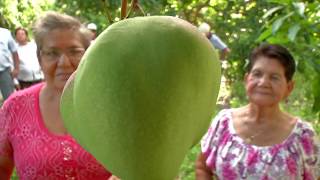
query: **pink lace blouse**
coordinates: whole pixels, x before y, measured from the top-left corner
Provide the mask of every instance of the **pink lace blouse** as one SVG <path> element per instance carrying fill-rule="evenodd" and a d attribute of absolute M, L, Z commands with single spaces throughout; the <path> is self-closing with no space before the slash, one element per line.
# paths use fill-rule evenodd
<path fill-rule="evenodd" d="M 44 84 L 42 83 L 25 90 L 19 91 L 11 96 L 4 104 L 0 112 L 0 157 L 7 156 L 5 157 L 13 158 L 17 173 L 21 180 L 32 180 L 36 179 L 57 180 L 106 180 L 111 174 L 107 171 L 96 161 L 94 157 L 87 152 L 69 135 L 56 135 L 50 132 L 45 126 L 41 114 L 39 106 L 39 93 Z"/>
<path fill-rule="evenodd" d="M 245 141 L 236 134 L 232 121 L 232 109 L 222 110 L 214 119 L 207 133 L 203 138 L 201 143 L 202 151 L 206 159 L 206 164 L 219 179 L 224 180 L 236 180 L 240 179 L 265 180 L 314 180 L 320 177 L 320 146 L 319 142 L 315 141 L 315 134 L 312 128 L 308 123 L 298 120 L 294 128 L 288 138 L 281 143 L 270 146 L 258 146 L 245 143 Z"/>

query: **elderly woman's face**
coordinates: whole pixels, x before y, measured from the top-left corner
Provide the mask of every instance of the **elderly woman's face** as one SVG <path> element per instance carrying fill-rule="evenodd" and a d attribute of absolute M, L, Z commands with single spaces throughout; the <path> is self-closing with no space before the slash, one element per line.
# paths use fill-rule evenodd
<path fill-rule="evenodd" d="M 284 99 L 289 95 L 293 88 L 293 81 L 287 82 L 285 75 L 285 70 L 282 64 L 275 59 L 271 59 L 267 57 L 258 57 L 251 70 L 245 77 L 246 83 L 246 91 L 250 102 L 263 106 L 268 106 L 277 105 L 280 101 Z"/>
<path fill-rule="evenodd" d="M 79 33 L 69 29 L 56 29 L 49 32 L 44 38 L 41 50 L 40 49 L 41 66 L 45 76 L 46 81 L 49 86 L 57 89 L 62 90 L 66 82 L 70 76 L 77 68 L 81 58 L 85 52 L 85 48 L 81 40 L 81 37 Z"/>

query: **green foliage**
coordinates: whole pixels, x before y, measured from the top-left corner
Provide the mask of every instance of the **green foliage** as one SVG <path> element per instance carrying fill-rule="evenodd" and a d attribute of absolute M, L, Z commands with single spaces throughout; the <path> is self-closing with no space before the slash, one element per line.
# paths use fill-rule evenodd
<path fill-rule="evenodd" d="M 201 151 L 200 148 L 200 144 L 194 146 L 189 152 L 185 158 L 183 163 L 181 167 L 180 168 L 180 172 L 177 179 L 182 180 L 194 180 L 195 178 L 195 171 L 194 173 L 195 167 L 195 162 L 198 156 Z"/>
<path fill-rule="evenodd" d="M 0 26 L 3 27 L 13 30 L 17 27 L 21 26 L 26 28 L 30 30 L 35 19 L 44 12 L 52 8 L 53 7 L 53 3 L 49 0 L 38 1 L 24 0 L 15 1 L 9 0 L 3 0 L 1 1 L 0 2 Z"/>
<path fill-rule="evenodd" d="M 299 71 L 303 73 L 304 78 L 314 83 L 310 84 L 310 90 L 307 90 L 306 94 L 312 94 L 314 102 L 312 108 L 314 112 L 320 112 L 320 95 L 319 91 L 320 87 L 319 77 L 320 69 L 320 62 L 319 60 L 320 56 L 319 49 L 320 51 L 319 40 L 319 21 L 320 11 L 319 9 L 320 5 L 319 1 L 309 2 L 299 2 L 289 1 L 284 8 L 278 10 L 276 14 L 271 18 L 266 19 L 266 25 L 264 29 L 265 32 L 270 32 L 270 28 L 272 28 L 273 35 L 265 38 L 264 40 L 273 43 L 279 43 L 283 44 L 291 49 L 297 62 Z M 284 4 L 280 1 L 272 1 L 279 4 Z M 273 14 L 267 12 L 269 15 Z M 304 63 L 305 60 L 308 64 Z M 299 88 L 303 87 L 298 86 Z"/>

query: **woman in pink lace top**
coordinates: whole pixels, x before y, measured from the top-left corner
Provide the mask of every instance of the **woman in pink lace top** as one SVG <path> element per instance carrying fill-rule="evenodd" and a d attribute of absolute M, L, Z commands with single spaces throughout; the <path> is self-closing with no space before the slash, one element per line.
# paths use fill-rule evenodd
<path fill-rule="evenodd" d="M 38 55 L 43 72 L 45 76 L 45 82 L 15 93 L 4 103 L 0 111 L 0 179 L 10 179 L 14 165 L 18 175 L 21 180 L 45 179 L 56 180 L 72 179 L 85 180 L 106 180 L 112 175 L 86 151 L 69 135 L 64 127 L 59 110 L 60 97 L 64 86 L 68 78 L 76 69 L 83 54 L 90 44 L 90 40 L 85 28 L 75 18 L 53 12 L 49 12 L 36 23 L 34 29 L 34 34 L 38 49 Z"/>
<path fill-rule="evenodd" d="M 207 133 L 203 138 L 201 142 L 201 152 L 196 162 L 196 180 L 208 180 L 214 177 L 224 180 L 252 179 L 253 180 L 311 180 L 320 179 L 320 146 L 319 141 L 316 141 L 315 132 L 309 124 L 281 110 L 279 103 L 287 98 L 293 89 L 294 85 L 292 78 L 295 71 L 295 62 L 288 50 L 281 46 L 277 45 L 264 44 L 255 49 L 252 53 L 249 59 L 248 72 L 245 76 L 245 86 L 249 104 L 241 108 L 223 110 L 215 117 Z"/>

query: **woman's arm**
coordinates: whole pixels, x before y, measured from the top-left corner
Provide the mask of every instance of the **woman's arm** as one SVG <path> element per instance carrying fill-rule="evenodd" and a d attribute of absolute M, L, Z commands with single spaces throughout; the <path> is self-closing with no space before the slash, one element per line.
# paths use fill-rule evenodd
<path fill-rule="evenodd" d="M 9 158 L 5 157 L 0 157 L 0 179 L 3 180 L 9 180 L 13 171 L 14 165 L 13 160 Z"/>
<path fill-rule="evenodd" d="M 200 153 L 197 159 L 195 164 L 195 168 L 196 180 L 213 180 L 213 174 L 207 166 L 205 162 L 206 160 L 205 156 L 201 153 Z"/>
<path fill-rule="evenodd" d="M 16 107 L 15 104 L 10 102 L 9 98 L 8 100 L 4 102 L 4 103 L 0 109 L 0 180 L 9 180 L 13 171 L 14 165 L 13 154 L 13 150 L 11 144 L 9 140 L 10 125 L 12 121 L 12 117 L 15 117 L 15 115 L 11 115 L 11 111 L 12 107 Z"/>

